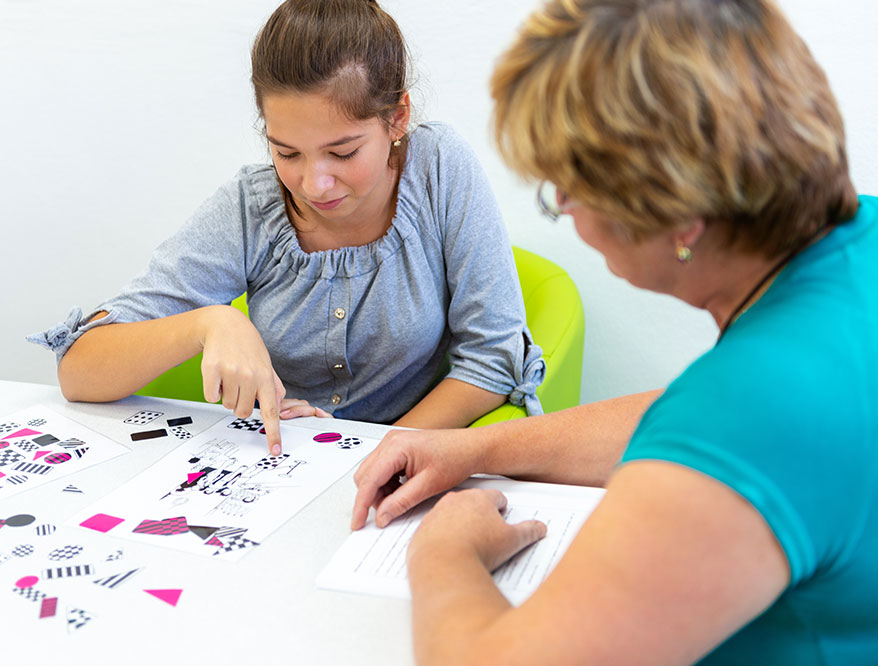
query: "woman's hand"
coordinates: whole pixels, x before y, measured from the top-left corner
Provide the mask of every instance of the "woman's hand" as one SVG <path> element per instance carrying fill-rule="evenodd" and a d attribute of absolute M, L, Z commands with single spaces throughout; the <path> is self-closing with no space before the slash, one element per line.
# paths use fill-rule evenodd
<path fill-rule="evenodd" d="M 314 416 L 322 418 L 333 418 L 333 415 L 318 407 L 310 405 L 307 401 L 299 399 L 284 399 L 280 401 L 279 410 L 280 419 L 290 419 L 309 416 Z"/>
<path fill-rule="evenodd" d="M 480 445 L 477 432 L 466 429 L 452 430 L 422 431 L 392 430 L 385 436 L 380 444 L 361 464 L 353 478 L 358 488 L 354 506 L 351 526 L 355 531 L 365 524 L 370 507 L 376 508 L 376 525 L 383 527 L 425 499 L 453 487 L 480 470 Z M 407 480 L 402 484 L 398 478 L 404 474 Z"/>
<path fill-rule="evenodd" d="M 435 555 L 440 551 L 450 551 L 452 554 L 473 552 L 490 573 L 521 550 L 544 537 L 546 533 L 546 524 L 536 520 L 528 520 L 514 525 L 506 522 L 502 514 L 508 502 L 501 492 L 491 489 L 468 489 L 445 494 L 423 519 L 408 547 L 407 558 L 409 564 L 423 553 Z"/>
<path fill-rule="evenodd" d="M 270 356 L 258 331 L 246 316 L 234 307 L 219 305 L 200 309 L 203 353 L 202 370 L 204 394 L 206 401 L 214 403 L 222 399 L 222 404 L 239 418 L 249 418 L 258 400 L 270 453 L 274 456 L 281 455 L 282 449 L 279 422 L 279 404 L 285 393 L 284 386 L 272 367 Z"/>

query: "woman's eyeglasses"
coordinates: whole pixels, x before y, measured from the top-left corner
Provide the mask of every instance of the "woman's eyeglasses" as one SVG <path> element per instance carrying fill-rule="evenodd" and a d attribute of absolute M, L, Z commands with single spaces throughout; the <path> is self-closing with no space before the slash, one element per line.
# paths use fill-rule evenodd
<path fill-rule="evenodd" d="M 557 187 L 549 181 L 542 181 L 537 190 L 537 204 L 540 212 L 552 222 L 556 222 L 561 216 L 569 213 L 574 204 L 574 202 L 567 193 Z"/>

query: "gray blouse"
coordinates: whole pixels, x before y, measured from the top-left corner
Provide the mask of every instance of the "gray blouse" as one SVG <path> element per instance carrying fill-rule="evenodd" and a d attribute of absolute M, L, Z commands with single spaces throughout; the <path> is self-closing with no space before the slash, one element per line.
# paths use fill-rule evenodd
<path fill-rule="evenodd" d="M 412 408 L 442 377 L 446 356 L 451 367 L 445 375 L 502 395 L 534 414 L 542 412 L 534 391 L 544 377 L 545 364 L 526 327 L 521 292 L 507 233 L 484 172 L 470 148 L 448 125 L 429 122 L 413 130 L 399 184 L 396 212 L 387 234 L 367 245 L 307 253 L 300 248 L 295 231 L 287 218 L 273 168 L 268 165 L 248 165 L 204 203 L 176 234 L 158 246 L 146 271 L 134 278 L 119 295 L 101 304 L 88 317 L 75 307 L 65 322 L 27 339 L 56 351 L 58 361 L 77 338 L 94 326 L 159 318 L 208 305 L 229 302 L 246 291 L 250 319 L 261 334 L 288 397 L 303 398 L 340 418 L 390 423 Z M 100 309 L 109 315 L 90 324 L 82 324 Z"/>

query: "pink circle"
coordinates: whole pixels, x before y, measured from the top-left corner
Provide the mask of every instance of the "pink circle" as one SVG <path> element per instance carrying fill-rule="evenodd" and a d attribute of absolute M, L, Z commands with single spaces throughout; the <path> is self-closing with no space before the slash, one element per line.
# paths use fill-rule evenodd
<path fill-rule="evenodd" d="M 27 576 L 18 580 L 15 584 L 18 588 L 28 588 L 33 586 L 38 582 L 39 578 L 35 576 Z"/>

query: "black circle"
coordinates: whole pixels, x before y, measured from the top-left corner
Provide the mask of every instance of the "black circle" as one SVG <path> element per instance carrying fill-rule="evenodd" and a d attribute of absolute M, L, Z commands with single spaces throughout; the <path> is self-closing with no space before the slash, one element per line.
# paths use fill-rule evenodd
<path fill-rule="evenodd" d="M 14 527 L 26 526 L 34 522 L 36 518 L 32 515 L 26 514 L 19 514 L 6 519 L 4 524 L 7 526 Z"/>

